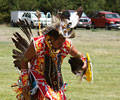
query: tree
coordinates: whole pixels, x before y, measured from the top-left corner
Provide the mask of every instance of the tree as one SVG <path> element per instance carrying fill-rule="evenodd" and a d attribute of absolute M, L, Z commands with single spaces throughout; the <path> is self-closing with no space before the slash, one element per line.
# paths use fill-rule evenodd
<path fill-rule="evenodd" d="M 10 9 L 8 2 L 7 2 L 4 0 L 0 0 L 0 23 L 7 22 L 9 22 L 10 19 L 9 14 L 9 7 Z"/>
<path fill-rule="evenodd" d="M 33 10 L 37 8 L 37 0 L 11 0 L 13 1 L 9 2 L 12 6 L 12 9 L 10 10 L 25 10 L 25 11 L 29 10 Z"/>
<path fill-rule="evenodd" d="M 40 10 L 46 12 L 48 11 L 52 12 L 56 12 L 63 9 L 67 8 L 67 5 L 69 5 L 69 0 L 40 0 L 39 4 L 39 8 Z"/>
<path fill-rule="evenodd" d="M 5 22 L 9 22 L 10 20 L 10 12 L 14 10 L 14 11 L 17 10 L 26 10 L 24 11 L 30 10 L 28 11 L 35 10 L 33 11 L 38 10 L 45 12 L 45 13 L 49 11 L 52 12 L 58 12 L 60 9 L 60 11 L 65 9 L 68 10 L 68 9 L 71 10 L 73 9 L 74 10 L 78 8 L 80 6 L 82 6 L 84 10 L 84 12 L 89 13 L 93 12 L 94 11 L 99 11 L 103 10 L 104 12 L 104 10 L 116 12 L 120 13 L 120 0 L 0 0 L 0 23 Z"/>

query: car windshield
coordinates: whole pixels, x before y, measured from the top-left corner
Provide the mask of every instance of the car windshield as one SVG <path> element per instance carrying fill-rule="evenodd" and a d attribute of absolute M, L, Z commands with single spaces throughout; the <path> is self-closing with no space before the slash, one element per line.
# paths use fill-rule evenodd
<path fill-rule="evenodd" d="M 106 14 L 106 18 L 120 18 L 120 16 L 117 14 Z"/>
<path fill-rule="evenodd" d="M 38 17 L 36 15 L 36 11 L 34 14 L 33 12 L 31 16 L 34 18 Z M 41 12 L 41 17 L 44 18 L 46 17 L 44 13 Z"/>
<path fill-rule="evenodd" d="M 87 17 L 87 15 L 83 12 L 81 17 Z M 77 11 L 70 11 L 70 13 L 71 15 L 75 13 Z"/>
<path fill-rule="evenodd" d="M 87 16 L 83 11 L 82 16 L 82 17 L 86 17 Z"/>
<path fill-rule="evenodd" d="M 41 12 L 41 17 L 44 18 L 46 17 L 44 13 Z"/>
<path fill-rule="evenodd" d="M 32 13 L 31 16 L 32 18 L 36 18 L 36 16 L 37 18 L 36 13 Z"/>

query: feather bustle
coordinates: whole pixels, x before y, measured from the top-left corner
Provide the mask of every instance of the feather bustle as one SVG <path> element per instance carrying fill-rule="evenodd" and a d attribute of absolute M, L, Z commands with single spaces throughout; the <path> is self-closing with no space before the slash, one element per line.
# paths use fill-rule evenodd
<path fill-rule="evenodd" d="M 18 50 L 19 49 L 21 52 L 25 52 L 26 48 L 25 50 L 25 47 L 16 40 L 13 38 L 12 39 L 12 40 Z"/>
<path fill-rule="evenodd" d="M 18 40 L 19 43 L 23 45 L 25 45 L 23 46 L 27 49 L 29 45 L 29 43 L 22 37 L 21 36 L 17 31 L 16 33 L 12 34 L 15 36 L 16 40 Z"/>
<path fill-rule="evenodd" d="M 24 21 L 20 20 L 19 19 L 19 24 L 20 28 L 27 38 L 28 39 L 24 38 L 21 34 L 20 36 L 20 33 L 16 32 L 13 34 L 14 38 L 12 38 L 12 40 L 15 45 L 15 47 L 18 49 L 13 49 L 13 55 L 12 56 L 14 60 L 13 63 L 14 63 L 14 67 L 18 68 L 20 71 L 21 69 L 20 65 L 21 67 L 21 60 L 23 57 L 25 52 L 29 46 L 33 36 L 32 33 L 31 28 L 27 21 L 25 19 Z"/>

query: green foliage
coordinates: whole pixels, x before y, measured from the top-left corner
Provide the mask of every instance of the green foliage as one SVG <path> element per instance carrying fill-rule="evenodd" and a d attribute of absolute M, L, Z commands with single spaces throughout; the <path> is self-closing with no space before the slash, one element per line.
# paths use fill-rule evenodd
<path fill-rule="evenodd" d="M 9 22 L 9 7 L 10 9 L 9 5 L 8 0 L 4 1 L 6 0 L 0 0 L 0 23 L 7 22 Z M 6 3 L 6 1 L 7 1 L 7 2 Z"/>
<path fill-rule="evenodd" d="M 24 11 L 30 10 L 28 11 L 33 10 L 39 10 L 45 12 L 45 13 L 49 11 L 52 12 L 56 12 L 66 9 L 71 9 L 75 10 L 76 9 L 80 6 L 82 6 L 83 7 L 85 12 L 88 14 L 94 11 L 98 11 L 102 10 L 105 11 L 103 10 L 111 11 L 115 12 L 120 13 L 120 0 L 0 0 L 0 23 L 7 22 L 11 21 L 10 20 L 10 11 L 17 10 L 26 10 Z"/>
<path fill-rule="evenodd" d="M 24 11 L 31 10 L 35 10 L 37 7 L 37 0 L 13 0 L 9 2 L 11 6 L 12 6 L 11 9 L 12 10 L 26 10 Z M 10 2 L 11 2 L 12 3 L 10 3 Z"/>

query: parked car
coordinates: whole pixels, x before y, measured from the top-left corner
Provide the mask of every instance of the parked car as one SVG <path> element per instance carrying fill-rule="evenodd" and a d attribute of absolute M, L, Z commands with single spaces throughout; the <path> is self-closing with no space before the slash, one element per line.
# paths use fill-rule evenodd
<path fill-rule="evenodd" d="M 111 29 L 113 28 L 120 29 L 120 16 L 116 13 L 105 11 L 98 11 L 96 12 L 95 12 L 91 14 L 90 14 L 89 18 L 90 17 L 92 22 L 92 26 L 93 28 L 100 27 L 105 27 L 105 28 L 110 30 Z"/>
<path fill-rule="evenodd" d="M 81 18 L 80 18 L 78 23 L 76 27 L 84 28 L 89 29 L 91 28 L 91 23 L 92 25 L 91 20 L 83 11 Z"/>
<path fill-rule="evenodd" d="M 47 20 L 47 26 L 50 26 L 52 23 L 52 17 L 50 12 L 47 12 L 46 16 Z"/>
<path fill-rule="evenodd" d="M 10 22 L 11 26 L 17 26 L 17 25 L 19 21 L 19 19 L 21 19 L 23 14 L 24 14 L 25 11 L 11 11 L 10 16 L 11 14 Z"/>
<path fill-rule="evenodd" d="M 28 11 L 24 13 L 21 19 L 23 20 L 26 19 L 31 26 L 32 28 L 40 26 L 39 25 L 39 21 L 36 15 L 36 11 Z M 46 16 L 44 13 L 45 12 L 40 12 L 41 14 L 40 21 L 41 27 L 44 27 L 51 24 L 52 21 L 50 11 L 49 14 L 48 12 Z"/>

